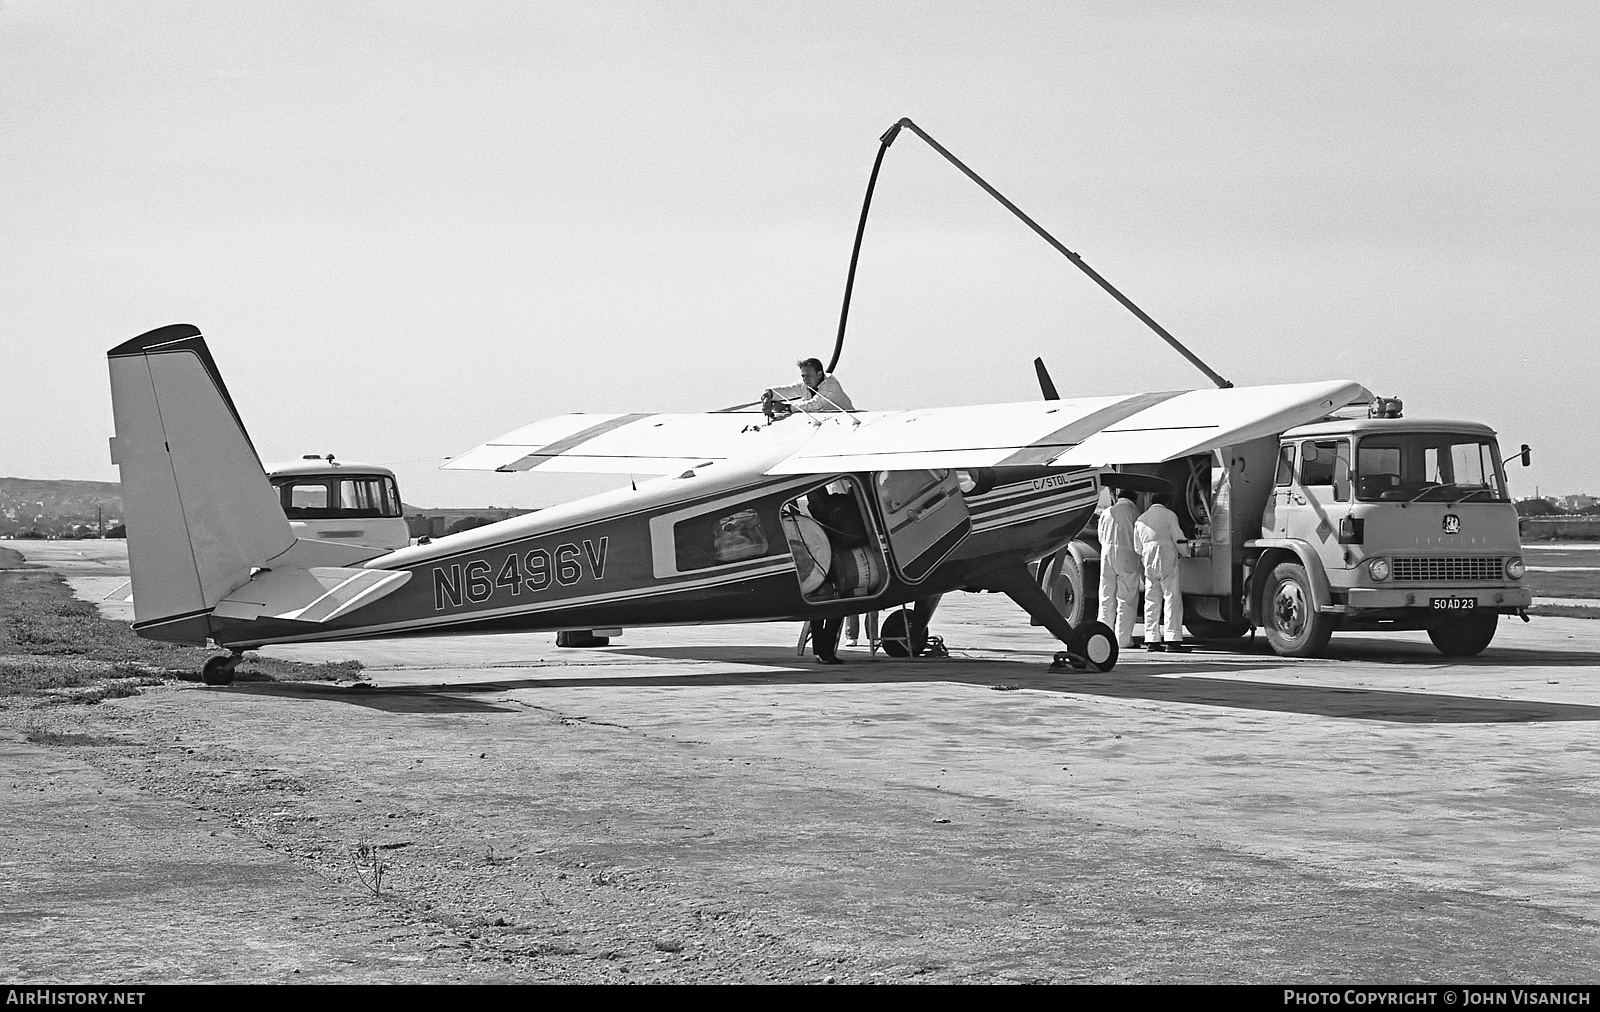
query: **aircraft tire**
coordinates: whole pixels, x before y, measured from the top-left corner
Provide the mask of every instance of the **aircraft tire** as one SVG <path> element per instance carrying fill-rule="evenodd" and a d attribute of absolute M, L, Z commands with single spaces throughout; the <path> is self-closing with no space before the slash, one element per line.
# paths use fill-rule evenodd
<path fill-rule="evenodd" d="M 1333 630 L 1333 618 L 1316 610 L 1310 579 L 1303 566 L 1295 562 L 1284 562 L 1275 567 L 1269 577 L 1263 596 L 1263 627 L 1267 638 L 1275 652 L 1281 656 L 1304 657 L 1320 656 L 1327 644 Z"/>
<path fill-rule="evenodd" d="M 880 623 L 879 639 L 886 654 L 899 658 L 919 656 L 926 650 L 928 639 L 926 623 L 910 609 L 896 609 L 885 616 Z"/>
<path fill-rule="evenodd" d="M 1082 658 L 1085 664 L 1099 672 L 1108 672 L 1115 666 L 1119 653 L 1116 637 L 1112 629 L 1101 622 L 1091 621 L 1080 627 L 1074 635 L 1071 652 Z M 1074 661 L 1074 667 L 1080 666 Z"/>
<path fill-rule="evenodd" d="M 234 680 L 234 669 L 238 659 L 231 655 L 220 655 L 209 658 L 205 663 L 201 673 L 204 684 L 214 686 L 223 686 L 231 684 Z"/>
<path fill-rule="evenodd" d="M 1446 656 L 1461 657 L 1475 656 L 1483 651 L 1494 638 L 1498 625 L 1499 614 L 1492 612 L 1475 612 L 1467 615 L 1453 616 L 1430 626 L 1427 630 L 1430 639 L 1438 650 Z"/>

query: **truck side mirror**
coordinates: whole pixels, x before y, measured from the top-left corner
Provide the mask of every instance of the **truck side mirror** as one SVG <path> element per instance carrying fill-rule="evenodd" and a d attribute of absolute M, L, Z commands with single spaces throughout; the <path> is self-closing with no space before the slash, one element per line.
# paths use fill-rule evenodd
<path fill-rule="evenodd" d="M 1522 444 L 1519 454 L 1521 465 L 1526 467 L 1531 465 L 1531 449 L 1529 444 Z"/>

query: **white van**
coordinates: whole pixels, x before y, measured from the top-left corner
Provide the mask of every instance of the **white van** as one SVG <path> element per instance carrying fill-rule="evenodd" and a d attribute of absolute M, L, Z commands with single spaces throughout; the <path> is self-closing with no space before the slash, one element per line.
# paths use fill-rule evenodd
<path fill-rule="evenodd" d="M 409 529 L 402 516 L 402 505 L 393 471 L 383 466 L 355 462 L 337 462 L 332 454 L 324 456 L 308 455 L 299 460 L 268 466 L 267 473 L 295 536 L 389 550 L 405 547 L 410 543 Z"/>

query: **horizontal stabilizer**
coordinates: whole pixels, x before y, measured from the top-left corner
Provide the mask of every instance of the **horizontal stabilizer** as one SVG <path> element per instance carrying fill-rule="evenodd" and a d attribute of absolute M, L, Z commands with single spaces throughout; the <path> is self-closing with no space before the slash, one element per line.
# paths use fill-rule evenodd
<path fill-rule="evenodd" d="M 211 614 L 219 618 L 246 620 L 268 618 L 317 623 L 326 622 L 378 600 L 403 586 L 413 575 L 408 571 L 322 567 L 308 569 L 259 571 L 251 580 L 218 603 Z"/>

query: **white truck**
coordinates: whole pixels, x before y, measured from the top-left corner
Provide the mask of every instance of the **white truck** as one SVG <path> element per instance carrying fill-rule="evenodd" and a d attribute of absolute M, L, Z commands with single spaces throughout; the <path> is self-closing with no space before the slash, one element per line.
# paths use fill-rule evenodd
<path fill-rule="evenodd" d="M 1279 655 L 1319 656 L 1334 631 L 1424 630 L 1446 656 L 1474 656 L 1489 646 L 1501 615 L 1524 614 L 1533 599 L 1524 579 L 1517 515 L 1510 499 L 1494 432 L 1484 424 L 1469 421 L 1403 418 L 1398 399 L 1377 398 L 1363 417 L 1330 417 L 1280 433 L 1161 464 L 1120 466 L 1117 470 L 1161 479 L 1175 491 L 1173 506 L 1191 540 L 1180 567 L 1186 627 L 1197 639 L 1231 640 L 1259 627 Z M 1040 579 L 1070 622 L 1093 618 L 1097 605 L 1099 552 L 1091 532 L 1040 565 Z"/>

